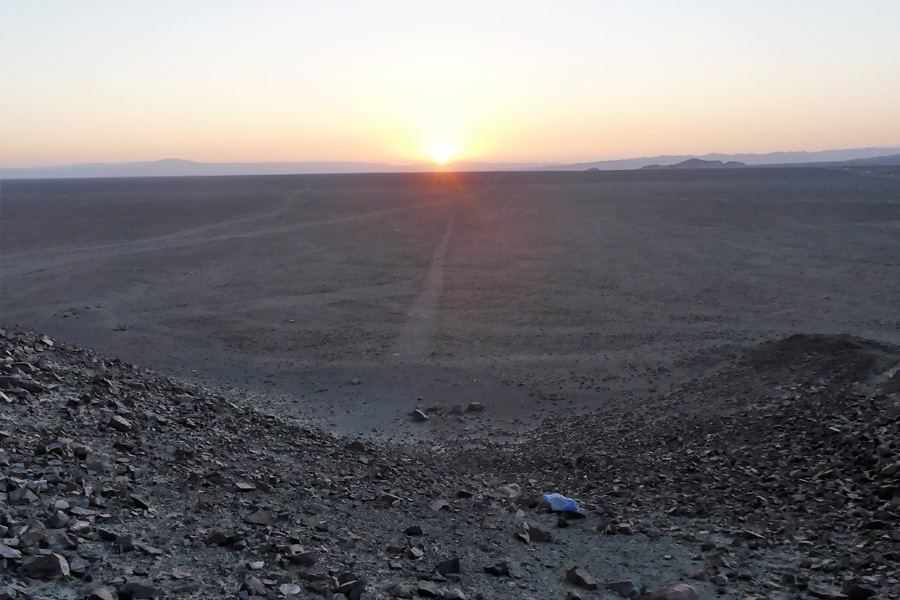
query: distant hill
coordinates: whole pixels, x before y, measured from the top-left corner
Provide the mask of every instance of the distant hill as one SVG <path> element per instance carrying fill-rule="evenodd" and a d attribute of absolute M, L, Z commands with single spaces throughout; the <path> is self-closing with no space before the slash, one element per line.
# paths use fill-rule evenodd
<path fill-rule="evenodd" d="M 900 166 L 900 154 L 894 154 L 892 155 L 882 156 L 873 158 L 844 161 L 837 166 Z"/>
<path fill-rule="evenodd" d="M 184 176 L 259 175 L 312 173 L 371 172 L 380 172 L 389 170 L 389 165 L 377 163 L 333 162 L 302 162 L 242 163 L 203 163 L 180 159 L 165 159 L 156 161 L 127 162 L 119 163 L 86 163 L 66 165 L 0 169 L 0 179 L 48 178 L 137 177 Z"/>
<path fill-rule="evenodd" d="M 681 169 L 712 169 L 735 168 L 743 168 L 747 166 L 745 163 L 734 161 L 723 162 L 719 160 L 704 160 L 696 158 L 692 158 L 673 165 L 659 165 L 655 164 L 642 167 L 641 170 L 651 170 L 656 169 L 660 170 Z"/>
<path fill-rule="evenodd" d="M 455 162 L 445 165 L 426 163 L 395 165 L 384 163 L 350 162 L 319 162 L 205 163 L 173 158 L 154 161 L 111 163 L 86 163 L 67 165 L 12 168 L 0 168 L 0 179 L 39 179 L 72 178 L 201 176 L 203 176 L 362 173 L 381 173 L 447 171 L 509 171 L 532 170 L 548 166 L 548 162 L 534 163 Z"/>
<path fill-rule="evenodd" d="M 830 167 L 885 166 L 900 166 L 900 147 L 838 150 L 818 152 L 780 152 L 765 154 L 709 154 L 701 156 L 659 156 L 583 163 L 563 164 L 544 162 L 480 162 L 462 161 L 441 165 L 422 163 L 400 165 L 364 162 L 248 162 L 206 163 L 174 158 L 154 161 L 111 163 L 86 163 L 65 165 L 7 168 L 0 168 L 0 179 L 39 179 L 70 178 L 206 176 L 305 174 L 431 172 L 436 171 L 460 172 L 465 171 L 565 171 L 659 169 L 665 168 L 684 169 L 736 168 L 747 166 L 826 166 Z"/>
<path fill-rule="evenodd" d="M 605 170 L 634 170 L 653 165 L 669 166 L 692 159 L 700 159 L 708 161 L 721 161 L 725 163 L 732 161 L 741 162 L 748 166 L 770 166 L 805 165 L 819 163 L 839 162 L 862 159 L 869 160 L 898 154 L 900 147 L 879 147 L 811 152 L 776 152 L 764 154 L 717 154 L 695 155 L 669 155 L 555 165 L 541 168 L 542 170 L 581 171 L 590 169 Z"/>

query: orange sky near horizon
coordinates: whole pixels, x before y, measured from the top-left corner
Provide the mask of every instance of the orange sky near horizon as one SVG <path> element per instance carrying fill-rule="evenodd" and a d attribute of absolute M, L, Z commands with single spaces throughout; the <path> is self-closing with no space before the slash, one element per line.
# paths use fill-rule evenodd
<path fill-rule="evenodd" d="M 335 7 L 303 2 L 230 3 L 165 1 L 146 5 L 103 1 L 5 4 L 0 48 L 5 64 L 0 103 L 0 167 L 85 162 L 151 160 L 174 157 L 198 161 L 360 161 L 399 164 L 433 161 L 436 155 L 451 160 L 574 162 L 667 154 L 740 153 L 900 145 L 900 38 L 893 28 L 900 19 L 900 3 L 887 0 L 862 2 L 854 8 L 843 2 L 798 0 L 788 7 L 771 0 L 734 8 L 719 2 L 677 3 L 649 0 L 641 3 L 579 2 L 458 3 L 435 6 L 411 2 L 347 2 Z"/>

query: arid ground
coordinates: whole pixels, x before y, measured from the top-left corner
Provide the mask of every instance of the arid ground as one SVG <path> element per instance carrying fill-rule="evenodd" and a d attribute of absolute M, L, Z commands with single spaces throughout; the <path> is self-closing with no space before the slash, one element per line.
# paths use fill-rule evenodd
<path fill-rule="evenodd" d="M 829 170 L 785 168 L 679 172 L 491 173 L 18 181 L 3 181 L 0 229 L 2 319 L 172 374 L 256 391 L 253 401 L 291 416 L 310 418 L 337 431 L 403 434 L 502 435 L 546 416 L 633 403 L 721 366 L 751 344 L 792 333 L 843 333 L 900 344 L 900 179 Z M 412 425 L 406 415 L 416 406 L 432 409 L 475 401 L 485 404 L 491 416 L 479 424 L 445 419 Z"/>
<path fill-rule="evenodd" d="M 900 596 L 900 181 L 891 171 L 865 174 L 817 168 L 730 171 L 393 175 L 3 182 L 0 338 L 0 597 L 105 600 L 238 598 L 368 600 L 427 597 L 444 600 L 621 598 L 629 600 L 865 600 Z M 553 514 L 539 499 L 554 491 L 578 501 L 581 512 Z"/>

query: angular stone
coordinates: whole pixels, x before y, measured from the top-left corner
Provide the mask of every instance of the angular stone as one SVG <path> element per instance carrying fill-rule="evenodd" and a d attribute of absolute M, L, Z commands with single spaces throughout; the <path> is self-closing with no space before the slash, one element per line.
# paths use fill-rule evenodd
<path fill-rule="evenodd" d="M 86 600 L 117 600 L 118 595 L 112 588 L 106 587 L 100 587 L 93 590 L 86 595 Z"/>
<path fill-rule="evenodd" d="M 696 589 L 692 586 L 682 583 L 671 585 L 657 591 L 651 593 L 641 600 L 699 600 L 699 595 Z"/>
<path fill-rule="evenodd" d="M 108 426 L 118 431 L 122 432 L 126 432 L 131 431 L 132 427 L 131 422 L 120 415 L 113 415 L 108 422 Z"/>
<path fill-rule="evenodd" d="M 130 497 L 134 506 L 139 509 L 144 510 L 149 510 L 151 507 L 150 501 L 141 495 L 137 494 L 132 494 Z"/>
<path fill-rule="evenodd" d="M 435 571 L 444 576 L 451 574 L 460 574 L 460 561 L 459 557 L 455 557 L 438 563 L 435 568 Z"/>
<path fill-rule="evenodd" d="M 306 551 L 299 545 L 296 544 L 289 547 L 288 559 L 292 563 L 300 566 L 309 567 L 315 564 L 317 559 L 316 554 L 310 551 Z"/>
<path fill-rule="evenodd" d="M 450 509 L 450 504 L 447 500 L 439 499 L 432 502 L 430 506 L 433 511 L 448 510 Z"/>
<path fill-rule="evenodd" d="M 526 521 L 520 524 L 517 534 L 518 538 L 527 543 L 533 542 L 544 543 L 552 541 L 552 534 L 548 531 L 532 523 Z"/>
<path fill-rule="evenodd" d="M 367 452 L 367 447 L 365 443 L 359 440 L 354 440 L 346 445 L 345 447 L 348 451 L 357 452 Z"/>
<path fill-rule="evenodd" d="M 53 553 L 54 554 L 27 557 L 22 562 L 22 571 L 31 577 L 42 579 L 54 579 L 70 576 L 70 569 L 67 560 L 59 554 Z"/>
<path fill-rule="evenodd" d="M 389 595 L 394 598 L 409 599 L 413 598 L 416 590 L 415 586 L 407 584 L 396 583 L 390 586 L 386 590 Z"/>
<path fill-rule="evenodd" d="M 245 522 L 249 524 L 264 526 L 274 526 L 276 522 L 274 515 L 270 512 L 266 510 L 260 509 L 244 519 Z"/>
<path fill-rule="evenodd" d="M 86 574 L 92 564 L 79 555 L 75 555 L 69 562 L 70 572 L 80 577 Z"/>
<path fill-rule="evenodd" d="M 5 543 L 0 542 L 0 559 L 5 559 L 18 560 L 22 558 L 22 554 L 18 550 L 8 547 Z"/>
<path fill-rule="evenodd" d="M 125 553 L 134 550 L 134 539 L 132 534 L 124 534 L 122 535 L 117 535 L 113 543 L 114 546 L 118 552 Z"/>
<path fill-rule="evenodd" d="M 623 580 L 621 581 L 605 583 L 605 588 L 611 591 L 623 598 L 630 598 L 638 594 L 638 587 L 633 580 Z"/>
<path fill-rule="evenodd" d="M 874 589 L 865 587 L 851 580 L 845 582 L 842 588 L 843 593 L 851 600 L 867 600 L 870 598 L 875 596 L 877 592 Z"/>
<path fill-rule="evenodd" d="M 435 583 L 424 580 L 418 582 L 417 588 L 417 592 L 420 597 L 431 597 L 436 598 L 440 597 L 440 591 Z"/>
<path fill-rule="evenodd" d="M 823 585 L 814 585 L 810 584 L 807 589 L 807 595 L 824 600 L 843 600 L 849 597 L 841 591 L 835 588 Z"/>
<path fill-rule="evenodd" d="M 120 599 L 131 600 L 150 600 L 164 596 L 164 591 L 146 582 L 132 581 L 127 583 L 120 589 L 119 594 Z"/>
<path fill-rule="evenodd" d="M 568 580 L 578 586 L 588 590 L 597 590 L 599 587 L 595 579 L 583 568 L 575 566 L 565 572 Z"/>

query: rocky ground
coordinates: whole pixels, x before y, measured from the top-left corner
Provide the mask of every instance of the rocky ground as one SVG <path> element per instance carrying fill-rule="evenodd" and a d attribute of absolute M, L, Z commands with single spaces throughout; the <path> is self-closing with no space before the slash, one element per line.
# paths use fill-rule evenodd
<path fill-rule="evenodd" d="M 619 406 L 577 418 L 555 414 L 513 443 L 429 444 L 337 437 L 254 408 L 234 394 L 180 381 L 30 332 L 5 329 L 0 338 L 0 598 L 411 598 L 639 598 L 900 598 L 900 353 L 897 349 L 847 337 L 794 336 L 758 346 L 728 366 L 629 410 Z M 577 499 L 581 512 L 553 514 L 538 500 L 551 491 Z M 454 414 L 417 416 L 490 421 L 490 412 L 462 405 Z"/>

